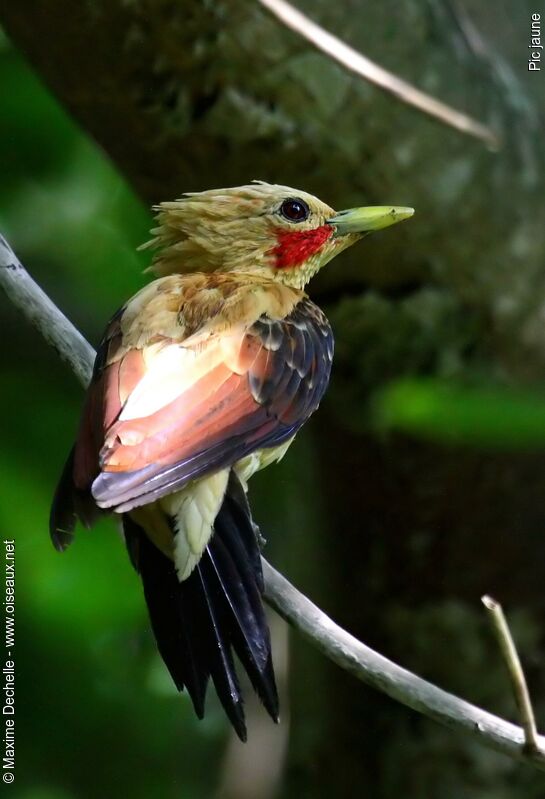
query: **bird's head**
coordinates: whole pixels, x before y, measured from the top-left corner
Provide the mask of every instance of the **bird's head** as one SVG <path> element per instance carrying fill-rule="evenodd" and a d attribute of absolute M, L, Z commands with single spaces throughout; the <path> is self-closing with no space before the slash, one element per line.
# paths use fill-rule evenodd
<path fill-rule="evenodd" d="M 408 218 L 414 213 L 412 208 L 387 206 L 362 207 L 337 212 L 317 198 L 303 191 L 257 181 L 247 186 L 190 193 L 173 202 L 165 202 L 155 207 L 157 226 L 151 231 L 154 237 L 146 246 L 157 248 L 151 268 L 157 275 L 195 271 L 235 271 L 262 274 L 294 287 L 302 288 L 318 270 L 339 253 L 367 234 Z"/>

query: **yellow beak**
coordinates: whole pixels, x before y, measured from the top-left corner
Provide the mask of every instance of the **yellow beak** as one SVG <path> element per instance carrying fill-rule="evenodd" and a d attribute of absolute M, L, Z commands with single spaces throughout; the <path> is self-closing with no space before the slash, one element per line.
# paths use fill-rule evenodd
<path fill-rule="evenodd" d="M 335 227 L 335 235 L 340 235 L 371 232 L 390 226 L 413 216 L 415 209 L 408 207 L 376 206 L 349 209 L 340 212 L 326 222 Z"/>

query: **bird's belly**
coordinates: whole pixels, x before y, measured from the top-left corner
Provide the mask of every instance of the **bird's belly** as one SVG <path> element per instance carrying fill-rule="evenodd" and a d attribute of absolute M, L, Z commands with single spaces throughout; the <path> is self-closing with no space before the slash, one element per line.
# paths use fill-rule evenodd
<path fill-rule="evenodd" d="M 150 538 L 162 552 L 175 562 L 179 580 L 186 580 L 201 557 L 213 532 L 213 525 L 222 503 L 230 470 L 224 469 L 212 475 L 193 481 L 182 489 L 166 496 L 156 502 L 132 511 L 131 515 L 144 529 Z M 273 463 L 280 461 L 293 441 L 293 437 L 276 447 L 260 449 L 240 460 L 233 466 L 246 492 L 251 475 Z M 174 529 L 166 522 L 166 516 L 170 519 Z"/>
<path fill-rule="evenodd" d="M 174 560 L 179 579 L 184 580 L 189 576 L 200 559 L 213 532 L 213 524 L 222 504 L 230 471 L 226 469 L 195 481 L 181 490 L 160 499 L 159 502 L 164 511 L 169 515 L 173 522 L 175 532 L 174 551 Z"/>
<path fill-rule="evenodd" d="M 258 471 L 268 466 L 273 463 L 278 462 L 282 459 L 292 442 L 294 437 L 292 437 L 277 447 L 260 449 L 254 452 L 238 461 L 235 465 L 234 468 L 246 491 L 248 486 L 249 479 Z"/>

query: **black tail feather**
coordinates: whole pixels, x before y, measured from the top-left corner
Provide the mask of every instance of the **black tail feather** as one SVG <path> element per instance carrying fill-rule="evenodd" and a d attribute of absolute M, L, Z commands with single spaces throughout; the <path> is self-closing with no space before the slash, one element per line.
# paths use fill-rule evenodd
<path fill-rule="evenodd" d="M 244 546 L 253 569 L 259 591 L 261 595 L 264 589 L 260 547 L 260 535 L 258 527 L 253 522 L 247 496 L 239 480 L 235 475 L 231 474 L 229 481 L 227 503 L 221 508 L 224 513 L 228 511 L 238 533 L 236 537 Z M 223 517 L 221 510 L 217 521 L 221 522 Z"/>
<path fill-rule="evenodd" d="M 211 589 L 203 568 L 199 563 L 195 570 L 201 589 L 208 615 L 208 619 L 204 623 L 204 629 L 199 633 L 208 638 L 206 651 L 208 656 L 210 673 L 217 693 L 227 715 L 237 734 L 242 741 L 246 741 L 247 736 L 243 706 L 243 701 L 232 655 L 231 643 L 222 630 L 228 635 L 228 628 L 224 625 L 225 617 L 219 599 Z"/>
<path fill-rule="evenodd" d="M 56 550 L 62 552 L 69 546 L 73 539 L 77 518 L 74 497 L 73 475 L 74 449 L 72 449 L 66 461 L 54 494 L 50 515 L 50 537 Z"/>
<path fill-rule="evenodd" d="M 263 580 L 258 542 L 244 492 L 236 476 L 232 473 L 223 504 L 214 524 L 215 531 L 200 561 L 189 578 L 179 583 L 173 562 L 160 552 L 137 524 L 125 514 L 123 524 L 130 554 L 141 575 L 153 630 L 161 654 L 178 688 L 187 688 L 198 716 L 202 719 L 207 682 L 211 676 L 221 702 L 240 740 L 246 740 L 243 702 L 233 659 L 233 652 L 238 656 L 263 704 L 274 720 L 278 720 L 278 700 L 272 662 L 269 632 L 261 598 Z"/>
<path fill-rule="evenodd" d="M 60 552 L 64 551 L 71 543 L 74 537 L 74 531 L 78 518 L 89 529 L 102 512 L 96 505 L 89 491 L 80 490 L 75 487 L 73 478 L 74 458 L 74 448 L 72 448 L 66 461 L 54 494 L 50 515 L 50 534 L 54 547 Z"/>
<path fill-rule="evenodd" d="M 191 589 L 183 593 L 172 562 L 150 541 L 143 531 L 128 515 L 123 515 L 123 528 L 131 560 L 141 575 L 152 627 L 160 653 L 178 689 L 186 687 L 194 705 L 195 711 L 199 718 L 204 717 L 204 700 L 209 673 L 204 667 L 193 627 L 202 621 L 202 601 L 194 602 L 192 614 L 186 612 L 185 605 L 191 602 Z"/>
<path fill-rule="evenodd" d="M 227 615 L 226 623 L 231 627 L 235 649 L 258 695 L 272 718 L 277 722 L 279 710 L 277 693 L 272 665 L 270 641 L 267 622 L 261 598 L 262 569 L 259 561 L 259 581 L 256 577 L 253 554 L 248 555 L 237 532 L 237 522 L 226 502 L 216 522 L 216 533 L 209 545 L 202 567 L 210 573 L 209 582 L 217 587 L 227 601 L 224 605 L 224 611 Z M 255 550 L 259 550 L 252 530 Z"/>

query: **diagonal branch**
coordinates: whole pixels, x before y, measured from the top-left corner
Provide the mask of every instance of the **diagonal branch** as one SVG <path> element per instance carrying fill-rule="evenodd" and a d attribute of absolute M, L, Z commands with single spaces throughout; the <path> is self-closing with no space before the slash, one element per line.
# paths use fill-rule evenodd
<path fill-rule="evenodd" d="M 337 625 L 333 621 L 263 559 L 266 601 L 285 619 L 327 657 L 359 679 L 405 705 L 451 728 L 468 734 L 490 748 L 545 770 L 545 736 L 536 736 L 533 748 L 529 751 L 525 744 L 524 730 L 437 687 L 394 663 L 371 649 Z M 95 354 L 92 348 L 30 277 L 4 238 L 0 234 L 0 283 L 12 301 L 54 347 L 62 358 L 68 362 L 83 385 L 88 383 Z"/>
<path fill-rule="evenodd" d="M 286 26 L 310 42 L 317 48 L 349 70 L 386 91 L 405 103 L 468 135 L 478 138 L 493 149 L 499 149 L 499 140 L 497 134 L 489 127 L 427 94 L 375 63 L 317 24 L 284 0 L 257 0 L 263 6 Z"/>
<path fill-rule="evenodd" d="M 18 308 L 71 367 L 79 381 L 85 386 L 90 381 L 95 354 L 93 348 L 43 291 L 33 280 L 17 258 L 5 238 L 0 234 L 0 284 L 13 304 Z"/>

